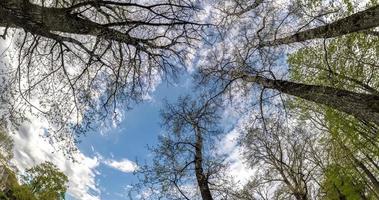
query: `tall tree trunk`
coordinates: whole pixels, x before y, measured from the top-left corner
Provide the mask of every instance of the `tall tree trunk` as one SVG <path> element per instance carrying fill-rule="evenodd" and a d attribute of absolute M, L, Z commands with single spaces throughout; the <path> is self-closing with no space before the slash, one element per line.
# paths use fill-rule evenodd
<path fill-rule="evenodd" d="M 270 46 L 274 46 L 293 43 L 306 41 L 308 40 L 322 38 L 330 38 L 340 36 L 351 33 L 362 31 L 379 26 L 379 5 L 367 9 L 349 16 L 326 25 L 303 31 L 297 33 L 290 36 L 285 37 L 270 41 L 263 41 L 260 45 L 261 47 Z"/>
<path fill-rule="evenodd" d="M 325 105 L 336 110 L 344 112 L 364 121 L 369 121 L 379 125 L 379 96 L 369 94 L 357 93 L 341 89 L 326 86 L 312 85 L 305 84 L 292 82 L 283 80 L 275 80 L 253 75 L 239 73 L 239 76 L 245 80 L 245 81 L 252 82 L 259 84 L 266 88 L 274 89 L 284 93 L 298 97 L 306 100 Z"/>
<path fill-rule="evenodd" d="M 132 45 L 138 45 L 138 40 L 125 33 L 123 33 L 117 30 L 109 28 L 103 25 L 88 19 L 82 18 L 64 8 L 59 8 L 45 7 L 31 3 L 27 0 L 0 0 L 0 27 L 21 28 L 26 30 L 31 33 L 58 40 L 59 39 L 64 40 L 65 38 L 58 36 L 52 32 L 60 32 L 65 33 L 98 36 L 108 39 Z M 142 39 L 140 42 L 144 42 Z"/>
<path fill-rule="evenodd" d="M 208 183 L 208 176 L 204 173 L 202 160 L 203 160 L 202 150 L 203 146 L 203 140 L 201 130 L 196 125 L 195 130 L 196 137 L 195 146 L 195 169 L 196 177 L 200 192 L 203 200 L 213 200 Z"/>

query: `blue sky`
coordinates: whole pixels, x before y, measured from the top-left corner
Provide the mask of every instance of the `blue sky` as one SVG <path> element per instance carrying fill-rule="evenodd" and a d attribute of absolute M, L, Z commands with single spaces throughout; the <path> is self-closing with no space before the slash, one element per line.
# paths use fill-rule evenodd
<path fill-rule="evenodd" d="M 151 159 L 146 145 L 156 145 L 158 137 L 163 131 L 160 126 L 160 111 L 164 99 L 174 103 L 180 95 L 187 95 L 193 93 L 192 76 L 184 70 L 179 73 L 179 80 L 173 84 L 169 84 L 165 81 L 158 85 L 154 92 L 150 95 L 151 99 L 142 103 L 133 106 L 132 110 L 124 111 L 122 120 L 117 127 L 111 127 L 107 131 L 101 130 L 91 132 L 81 139 L 82 143 L 78 144 L 79 152 L 74 157 L 77 162 L 72 162 L 72 160 L 57 150 L 56 146 L 45 140 L 41 137 L 49 126 L 48 122 L 39 118 L 31 117 L 30 122 L 27 122 L 20 127 L 19 131 L 12 135 L 15 146 L 13 163 L 21 171 L 46 161 L 52 162 L 68 176 L 69 182 L 69 188 L 67 192 L 67 199 L 72 200 L 117 200 L 128 199 L 125 188 L 130 185 L 136 182 L 136 177 L 130 172 L 125 172 L 109 165 L 109 162 L 130 161 L 149 162 Z M 199 61 L 197 51 L 189 66 L 195 69 Z M 241 171 L 241 165 L 237 164 L 232 166 L 232 170 L 246 177 Z M 234 142 L 226 142 L 223 147 L 228 147 L 232 148 Z M 0 41 L 0 48 L 8 46 Z M 233 120 L 223 124 L 233 124 Z"/>
<path fill-rule="evenodd" d="M 151 95 L 152 99 L 139 104 L 135 105 L 132 110 L 126 111 L 122 120 L 118 126 L 102 134 L 95 132 L 88 134 L 82 141 L 79 146 L 80 151 L 86 155 L 92 157 L 98 154 L 106 158 L 110 158 L 115 160 L 128 159 L 134 161 L 137 159 L 140 162 L 149 161 L 151 158 L 147 146 L 156 144 L 158 135 L 163 131 L 160 125 L 160 110 L 165 99 L 172 103 L 181 95 L 186 95 L 193 89 L 191 84 L 191 78 L 189 74 L 182 74 L 181 79 L 172 84 L 163 81 Z M 100 164 L 96 169 L 101 173 L 95 178 L 101 191 L 101 200 L 116 200 L 127 199 L 125 189 L 129 185 L 135 183 L 136 177 L 131 173 L 125 173 L 110 167 L 104 164 Z"/>
<path fill-rule="evenodd" d="M 130 199 L 126 196 L 125 189 L 128 185 L 135 183 L 136 178 L 131 172 L 127 173 L 110 166 L 107 162 L 121 161 L 125 160 L 142 162 L 151 160 L 147 145 L 155 145 L 157 141 L 157 137 L 162 131 L 160 124 L 160 110 L 165 99 L 172 103 L 181 95 L 188 95 L 193 91 L 192 78 L 188 72 L 183 69 L 180 73 L 180 79 L 170 85 L 166 81 L 162 81 L 151 95 L 151 99 L 142 103 L 133 106 L 132 110 L 124 111 L 122 120 L 117 127 L 111 127 L 105 132 L 102 130 L 90 132 L 85 137 L 81 138 L 82 142 L 78 144 L 79 151 L 73 156 L 76 162 L 69 158 L 60 150 L 61 146 L 51 143 L 45 138 L 41 137 L 49 126 L 48 122 L 40 118 L 32 117 L 20 126 L 18 130 L 11 135 L 14 141 L 14 156 L 12 163 L 17 167 L 20 172 L 46 161 L 49 161 L 53 163 L 68 176 L 69 180 L 67 195 L 67 199 L 72 200 L 113 200 Z M 0 49 L 7 46 L 6 41 L 0 41 Z M 8 61 L 0 57 L 0 67 L 3 67 L 1 61 Z M 196 58 L 192 65 L 196 65 Z"/>

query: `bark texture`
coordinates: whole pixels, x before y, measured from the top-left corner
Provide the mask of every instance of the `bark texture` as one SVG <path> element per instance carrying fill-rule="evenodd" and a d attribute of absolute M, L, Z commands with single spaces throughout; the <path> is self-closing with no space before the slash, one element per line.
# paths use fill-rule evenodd
<path fill-rule="evenodd" d="M 367 9 L 349 16 L 326 25 L 299 32 L 295 34 L 282 38 L 270 41 L 265 41 L 260 44 L 261 47 L 270 46 L 274 46 L 293 43 L 307 41 L 307 40 L 325 38 L 330 38 L 340 36 L 351 33 L 362 31 L 379 26 L 379 5 Z"/>
<path fill-rule="evenodd" d="M 196 136 L 195 147 L 195 169 L 196 177 L 201 195 L 203 200 L 213 200 L 208 183 L 208 176 L 204 173 L 203 166 L 203 155 L 202 151 L 203 147 L 203 140 L 202 136 L 201 131 L 199 127 L 195 127 L 196 133 L 195 131 Z"/>
<path fill-rule="evenodd" d="M 128 44 L 137 45 L 138 39 L 130 37 L 129 35 L 95 22 L 80 17 L 76 14 L 72 14 L 70 9 L 60 8 L 44 7 L 30 3 L 29 1 L 21 0 L 2 0 L 0 3 L 0 26 L 7 27 L 24 29 L 31 33 L 58 40 L 58 39 L 65 40 L 52 32 L 60 32 L 64 33 L 85 35 L 100 36 L 104 38 Z"/>
<path fill-rule="evenodd" d="M 292 82 L 283 80 L 275 80 L 266 78 L 259 76 L 245 74 L 243 77 L 244 81 L 254 82 L 261 85 L 266 88 L 274 89 L 287 94 L 291 95 L 310 101 L 328 106 L 336 110 L 344 112 L 364 121 L 369 121 L 379 125 L 379 96 L 375 95 L 351 92 L 351 91 L 344 90 L 326 86 L 312 85 L 305 84 Z"/>

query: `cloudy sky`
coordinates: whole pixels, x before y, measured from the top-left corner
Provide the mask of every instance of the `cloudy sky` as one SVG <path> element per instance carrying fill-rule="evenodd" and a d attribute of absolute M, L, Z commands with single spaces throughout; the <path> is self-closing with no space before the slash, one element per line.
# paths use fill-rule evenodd
<path fill-rule="evenodd" d="M 189 74 L 185 74 L 177 83 L 173 84 L 161 83 L 152 94 L 150 99 L 145 102 L 134 106 L 132 110 L 125 112 L 122 119 L 118 125 L 110 128 L 91 132 L 78 144 L 79 152 L 74 155 L 75 162 L 69 159 L 60 151 L 43 138 L 41 136 L 48 124 L 37 120 L 33 120 L 29 123 L 25 123 L 17 133 L 13 134 L 13 138 L 15 143 L 15 156 L 13 162 L 21 171 L 28 168 L 45 161 L 50 161 L 56 164 L 70 179 L 67 198 L 70 200 L 116 200 L 129 199 L 127 195 L 128 188 L 137 180 L 132 172 L 138 168 L 136 161 L 142 162 L 152 160 L 146 146 L 156 144 L 158 135 L 163 133 L 160 124 L 159 110 L 162 108 L 162 104 L 165 99 L 170 102 L 174 102 L 178 96 L 186 94 L 192 90 L 191 79 Z M 232 131 L 221 141 L 223 146 L 225 146 L 224 150 L 231 155 L 230 161 L 234 164 L 230 165 L 236 177 L 246 178 L 246 174 L 250 171 L 241 172 L 245 170 L 240 162 L 237 162 L 240 156 L 237 149 L 235 149 L 235 139 L 238 135 L 237 131 Z"/>
<path fill-rule="evenodd" d="M 41 137 L 49 126 L 46 122 L 32 118 L 30 122 L 22 125 L 19 130 L 12 135 L 15 146 L 13 163 L 22 171 L 45 161 L 50 161 L 57 165 L 69 178 L 69 186 L 66 199 L 73 200 L 120 200 L 129 199 L 127 192 L 131 185 L 137 181 L 132 172 L 139 168 L 135 161 L 147 162 L 152 159 L 146 147 L 157 144 L 157 137 L 164 132 L 160 126 L 159 112 L 165 99 L 173 103 L 178 96 L 190 93 L 193 88 L 190 74 L 196 66 L 189 65 L 189 73 L 181 74 L 181 78 L 177 83 L 171 84 L 164 82 L 160 83 L 151 94 L 148 100 L 143 103 L 133 106 L 133 110 L 123 111 L 121 122 L 111 127 L 90 132 L 78 145 L 79 151 L 74 155 L 75 161 L 68 158 L 56 147 Z M 230 173 L 238 180 L 246 180 L 253 172 L 246 169 L 241 160 L 240 149 L 236 148 L 239 134 L 237 126 L 230 126 L 225 127 L 226 132 L 219 145 L 221 148 L 215 151 L 222 151 L 230 156 L 227 160 L 230 164 Z M 244 119 L 239 119 L 240 114 L 230 108 L 225 110 L 223 124 L 242 124 Z"/>
<path fill-rule="evenodd" d="M 195 63 L 189 66 L 187 74 L 181 74 L 181 78 L 178 82 L 171 84 L 164 82 L 160 83 L 151 94 L 148 100 L 143 103 L 133 106 L 132 110 L 121 112 L 123 113 L 121 121 L 115 126 L 90 132 L 86 137 L 82 138 L 78 146 L 79 151 L 73 155 L 75 162 L 63 154 L 56 145 L 50 143 L 42 137 L 49 126 L 47 122 L 31 117 L 30 122 L 23 124 L 18 131 L 12 134 L 15 144 L 13 164 L 21 171 L 46 161 L 50 161 L 57 165 L 69 178 L 69 186 L 66 199 L 73 200 L 116 200 L 129 199 L 127 192 L 130 186 L 137 180 L 133 173 L 138 167 L 135 161 L 144 162 L 148 162 L 152 159 L 146 146 L 156 145 L 158 135 L 163 133 L 160 123 L 160 119 L 159 112 L 162 107 L 163 101 L 166 100 L 173 102 L 181 95 L 186 95 L 193 90 L 192 79 L 190 75 L 194 68 Z M 235 140 L 238 136 L 238 132 L 229 127 L 225 127 L 229 133 L 220 141 L 224 151 L 230 155 L 231 169 L 231 174 L 235 175 L 238 179 L 246 179 L 251 172 L 245 169 L 240 160 L 239 150 L 235 148 L 236 144 Z M 9 41 L 0 40 L 0 49 L 4 50 L 8 45 Z M 232 109 L 225 111 L 225 116 L 232 116 Z M 237 119 L 223 119 L 229 122 L 235 122 Z M 2 62 L 9 62 L 2 57 Z"/>

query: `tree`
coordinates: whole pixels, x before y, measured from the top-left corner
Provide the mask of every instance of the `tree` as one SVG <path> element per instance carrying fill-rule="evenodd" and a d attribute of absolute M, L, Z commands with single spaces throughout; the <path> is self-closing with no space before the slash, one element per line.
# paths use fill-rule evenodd
<path fill-rule="evenodd" d="M 35 195 L 37 199 L 44 199 L 49 200 L 49 199 L 53 200 L 64 199 L 67 188 L 67 183 L 68 179 L 67 176 L 60 172 L 58 168 L 53 164 L 49 162 L 45 162 L 27 170 L 26 174 L 23 178 L 24 183 L 25 181 L 25 186 L 29 188 L 31 192 Z"/>
<path fill-rule="evenodd" d="M 379 4 L 363 11 L 361 11 L 346 17 L 325 25 L 303 31 L 300 31 L 292 35 L 270 41 L 262 41 L 259 45 L 262 47 L 270 46 L 274 46 L 299 42 L 315 39 L 320 39 L 331 38 L 340 36 L 351 33 L 360 32 L 374 28 L 379 26 L 379 21 L 378 23 L 379 15 Z"/>
<path fill-rule="evenodd" d="M 4 166 L 1 166 L 7 176 L 6 178 L 2 177 L 2 181 L 4 181 L 4 185 L 1 186 L 0 197 L 1 200 L 36 200 L 36 198 L 28 186 L 24 185 L 20 185 L 13 169 L 7 166 L 2 165 Z"/>
<path fill-rule="evenodd" d="M 162 112 L 162 119 L 164 127 L 169 131 L 167 135 L 162 135 L 158 146 L 152 149 L 154 155 L 154 159 L 151 165 L 146 165 L 139 170 L 143 177 L 142 182 L 145 188 L 153 187 L 152 191 L 158 191 L 156 195 L 162 195 L 166 198 L 179 199 L 197 199 L 210 200 L 220 197 L 227 198 L 228 193 L 225 189 L 226 185 L 226 178 L 222 172 L 225 166 L 222 162 L 222 158 L 214 155 L 211 152 L 214 136 L 220 132 L 216 124 L 219 118 L 217 108 L 212 101 L 202 101 L 201 98 L 197 101 L 192 100 L 188 97 L 181 97 L 176 105 L 167 104 Z M 195 188 L 199 189 L 199 196 L 197 193 Z"/>
<path fill-rule="evenodd" d="M 29 187 L 25 185 L 19 185 L 21 186 L 16 186 L 12 188 L 12 193 L 10 199 L 21 200 L 37 200 L 37 199 L 31 191 Z"/>
<path fill-rule="evenodd" d="M 378 179 L 379 177 L 377 164 L 379 148 L 379 144 L 376 136 L 378 132 L 378 127 L 372 124 L 367 123 L 363 120 L 357 120 L 345 114 L 319 105 L 314 105 L 298 100 L 294 103 L 303 111 L 303 116 L 313 121 L 329 133 L 325 137 L 325 141 L 330 141 L 327 147 L 331 152 L 331 168 L 325 172 L 340 181 L 345 180 L 343 185 L 341 182 L 333 183 L 339 186 L 341 194 L 350 183 L 362 189 L 361 193 L 367 194 L 377 198 L 378 190 Z M 303 48 L 291 55 L 289 60 L 291 72 L 291 79 L 315 84 L 332 85 L 337 88 L 346 89 L 353 91 L 363 91 L 366 93 L 377 94 L 378 88 L 378 82 L 376 62 L 377 55 L 376 46 L 378 39 L 374 36 L 370 37 L 362 33 L 359 33 L 335 39 L 322 47 L 318 46 Z M 335 173 L 340 173 L 340 177 L 333 175 Z M 337 188 L 336 185 L 331 188 Z"/>
<path fill-rule="evenodd" d="M 368 8 L 354 13 L 354 2 L 349 0 L 344 1 L 324 2 L 319 0 L 311 1 L 302 1 L 304 0 L 281 2 L 267 2 L 259 0 L 248 2 L 243 2 L 236 0 L 228 0 L 220 3 L 217 8 L 221 10 L 222 21 L 225 21 L 225 18 L 232 18 L 231 23 L 235 23 L 241 18 L 256 16 L 250 20 L 251 23 L 259 23 L 263 26 L 254 29 L 257 42 L 253 41 L 251 36 L 250 42 L 259 47 L 275 47 L 281 45 L 297 43 L 315 39 L 322 39 L 338 37 L 344 35 L 357 32 L 363 32 L 367 34 L 378 35 L 378 32 L 371 29 L 379 26 L 377 20 L 379 17 L 379 7 L 375 0 L 368 2 Z M 286 26 L 289 21 L 291 26 Z"/>
<path fill-rule="evenodd" d="M 0 199 L 5 200 L 11 199 L 14 200 L 54 200 L 65 199 L 65 193 L 67 189 L 67 184 L 68 178 L 63 173 L 59 171 L 55 165 L 49 162 L 45 162 L 27 170 L 26 169 L 26 174 L 22 176 L 22 184 L 19 183 L 14 171 L 14 170 L 6 165 L 1 166 L 7 176 L 4 180 L 3 176 L 1 181 L 5 181 L 4 185 L 0 184 Z"/>
<path fill-rule="evenodd" d="M 230 66 L 221 66 L 216 69 L 207 69 L 202 72 L 204 76 L 215 76 L 207 79 L 213 80 L 215 85 L 220 84 L 222 89 L 223 88 L 230 85 L 237 80 L 241 80 L 247 83 L 252 83 L 257 85 L 264 89 L 272 89 L 297 97 L 320 104 L 325 105 L 331 108 L 344 112 L 353 116 L 360 120 L 372 122 L 379 126 L 379 96 L 375 94 L 369 94 L 354 92 L 350 91 L 327 86 L 306 84 L 283 80 L 277 80 L 275 76 L 272 78 L 268 78 L 264 75 L 260 75 L 259 72 L 253 72 L 238 70 L 238 66 L 234 65 L 236 63 L 226 63 Z M 231 69 L 230 71 L 226 70 L 227 68 Z"/>
<path fill-rule="evenodd" d="M 199 72 L 199 84 L 208 84 L 213 90 L 216 88 L 220 91 L 225 90 L 225 87 L 235 87 L 234 90 L 243 85 L 245 90 L 255 90 L 259 95 L 258 86 L 263 93 L 266 89 L 270 89 L 293 96 L 324 105 L 339 111 L 344 112 L 355 117 L 360 120 L 367 121 L 379 126 L 379 97 L 377 92 L 371 90 L 370 93 L 359 91 L 351 91 L 347 89 L 334 87 L 333 85 L 312 84 L 305 82 L 301 83 L 284 79 L 287 73 L 284 61 L 286 57 L 285 52 L 279 48 L 267 48 L 261 47 L 255 43 L 257 36 L 260 41 L 264 41 L 263 33 L 266 26 L 272 28 L 264 32 L 268 35 L 273 34 L 272 26 L 276 27 L 277 21 L 273 18 L 271 23 L 265 22 L 265 18 L 270 16 L 270 9 L 261 8 L 260 12 L 266 12 L 263 17 L 253 12 L 253 16 L 258 15 L 256 20 L 263 20 L 263 27 L 254 27 L 251 29 L 240 24 L 240 32 L 225 35 L 219 45 L 213 45 L 212 49 L 205 59 Z M 341 21 L 353 19 L 355 15 L 351 15 L 343 20 L 334 22 L 337 24 L 344 24 L 344 26 L 340 25 L 333 28 L 322 28 L 319 34 L 313 33 L 306 34 L 313 36 L 307 39 L 319 38 L 320 35 L 327 34 L 325 31 L 331 31 L 334 33 L 342 33 L 333 36 L 341 36 L 348 33 L 341 29 L 354 29 L 349 23 Z M 371 16 L 370 20 L 374 21 L 376 15 L 371 13 L 372 10 L 378 10 L 378 6 L 375 5 L 367 9 Z M 292 37 L 305 41 L 301 37 L 296 35 Z M 365 11 L 357 14 L 366 16 Z M 318 32 L 317 28 L 308 30 Z"/>
<path fill-rule="evenodd" d="M 83 132 L 96 121 L 111 115 L 117 117 L 117 109 L 128 107 L 129 103 L 143 100 L 157 79 L 163 75 L 168 77 L 181 69 L 191 47 L 198 38 L 203 26 L 196 18 L 195 13 L 200 10 L 200 5 L 197 1 L 167 0 L 140 3 L 132 1 L 53 0 L 49 1 L 6 0 L 0 2 L 0 26 L 5 27 L 3 37 L 13 36 L 15 41 L 14 48 L 8 51 L 9 59 L 16 60 L 16 66 L 10 64 L 2 70 L 2 74 L 12 74 L 7 79 L 2 97 L 8 102 L 11 112 L 8 117 L 13 117 L 28 112 L 46 117 L 52 125 L 54 131 L 73 130 L 79 133 Z M 75 140 L 69 135 L 61 134 L 54 138 L 58 140 L 66 139 Z"/>
<path fill-rule="evenodd" d="M 280 151 L 277 145 L 292 144 L 301 145 L 309 141 L 305 139 L 295 139 L 301 132 L 292 137 L 283 139 L 283 144 L 270 136 L 276 132 L 271 129 L 269 121 L 265 120 L 266 116 L 277 114 L 274 108 L 263 113 L 263 108 L 278 106 L 277 101 L 282 102 L 281 106 L 291 121 L 292 115 L 288 114 L 289 101 L 296 99 L 291 105 L 291 109 L 306 107 L 310 114 L 300 115 L 306 121 L 320 127 L 320 138 L 317 142 L 318 151 L 307 154 L 307 158 L 299 156 L 299 162 L 307 163 L 312 162 L 317 169 L 318 176 L 310 186 L 321 188 L 313 198 L 338 199 L 376 199 L 377 169 L 377 137 L 379 121 L 377 71 L 377 37 L 361 29 L 359 33 L 345 32 L 357 28 L 346 23 L 355 16 L 365 13 L 365 10 L 327 24 L 323 21 L 335 20 L 335 16 L 322 18 L 322 13 L 305 24 L 295 24 L 305 17 L 294 16 L 299 7 L 289 9 L 293 13 L 285 13 L 287 8 L 283 5 L 273 9 L 268 2 L 242 14 L 246 16 L 239 22 L 233 21 L 232 25 L 237 31 L 223 35 L 220 43 L 213 46 L 204 60 L 198 75 L 199 85 L 206 84 L 210 92 L 222 92 L 233 100 L 241 94 L 251 95 L 252 103 L 248 105 L 251 111 L 255 111 L 253 106 L 259 105 L 262 125 L 270 128 L 262 128 L 263 134 L 252 134 L 251 140 L 256 148 L 247 150 L 252 159 L 262 160 L 263 155 L 256 155 L 263 151 L 288 152 L 290 148 L 284 148 Z M 276 175 L 271 168 L 267 173 L 258 174 L 246 187 L 242 196 L 246 199 L 274 199 L 270 195 L 275 184 L 268 186 L 260 183 Z M 276 37 L 281 26 L 288 19 L 292 23 L 290 27 L 282 26 L 296 33 L 293 37 Z M 305 188 L 289 182 L 290 187 L 283 187 L 276 193 L 285 198 L 297 192 L 287 192 L 292 188 Z M 275 45 L 287 44 L 308 41 L 306 46 L 279 47 Z M 289 56 L 287 65 L 288 54 L 298 51 L 305 54 L 297 53 L 296 69 L 292 65 L 293 57 Z M 335 15 L 345 16 L 344 9 L 340 9 Z M 378 9 L 377 5 L 370 5 L 366 11 Z M 265 148 L 264 142 L 258 143 L 263 137 L 270 146 Z M 314 20 L 318 20 L 326 26 L 310 23 Z M 345 21 L 344 27 L 333 26 Z M 299 195 L 291 198 L 312 198 Z M 311 154 L 326 154 L 319 158 Z M 285 137 L 285 133 L 279 132 L 278 137 Z M 305 149 L 315 144 L 305 144 Z M 298 177 L 298 173 L 288 177 Z M 290 94 L 290 98 L 281 94 Z M 317 38 L 322 40 L 307 41 Z M 296 73 L 297 79 L 291 78 Z M 305 27 L 313 27 L 307 31 Z M 251 196 L 249 190 L 256 196 Z M 298 31 L 294 27 L 301 27 Z"/>
<path fill-rule="evenodd" d="M 287 124 L 284 120 L 272 118 L 266 119 L 265 125 L 257 121 L 246 126 L 247 133 L 244 134 L 242 141 L 245 151 L 245 158 L 252 168 L 257 170 L 255 175 L 247 186 L 242 191 L 242 199 L 293 199 L 301 200 L 316 199 L 318 188 L 317 181 L 320 181 L 320 167 L 314 163 L 312 157 L 313 149 L 317 148 L 318 143 L 317 139 L 320 133 L 314 132 L 310 132 L 306 123 L 294 120 Z"/>
<path fill-rule="evenodd" d="M 361 182 L 356 182 L 357 180 L 355 176 L 354 170 L 346 171 L 346 167 L 342 167 L 337 165 L 329 165 L 325 174 L 325 179 L 323 183 L 323 189 L 325 193 L 325 199 L 370 199 L 365 196 L 365 189 L 364 184 L 360 183 Z"/>

